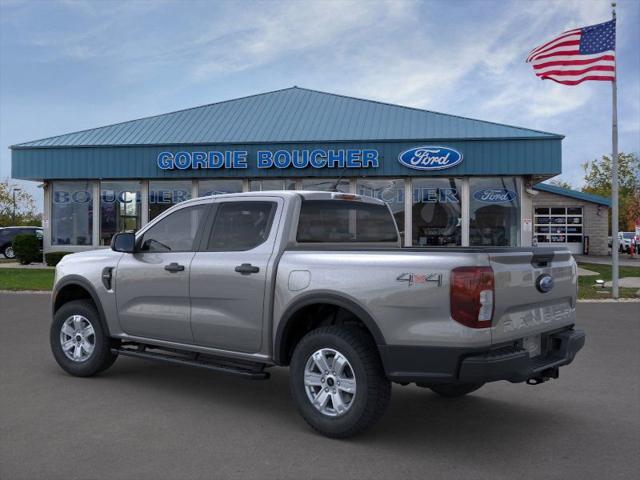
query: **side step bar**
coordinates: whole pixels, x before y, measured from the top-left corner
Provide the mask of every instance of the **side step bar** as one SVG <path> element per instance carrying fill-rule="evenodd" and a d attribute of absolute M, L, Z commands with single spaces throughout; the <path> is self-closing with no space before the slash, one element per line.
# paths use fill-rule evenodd
<path fill-rule="evenodd" d="M 135 349 L 125 347 L 124 345 L 118 348 L 112 348 L 111 352 L 115 354 L 150 360 L 155 360 L 180 365 L 202 368 L 226 374 L 239 376 L 251 380 L 261 380 L 270 378 L 270 374 L 264 371 L 265 365 L 256 363 L 257 364 L 235 362 L 225 359 L 218 360 L 212 357 L 206 357 L 197 353 L 172 351 L 182 356 L 164 353 L 147 351 L 147 346 L 138 344 Z"/>

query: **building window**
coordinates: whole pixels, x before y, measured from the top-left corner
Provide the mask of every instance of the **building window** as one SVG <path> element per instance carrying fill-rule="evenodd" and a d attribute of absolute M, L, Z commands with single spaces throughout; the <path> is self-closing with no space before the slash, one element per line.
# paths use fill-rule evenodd
<path fill-rule="evenodd" d="M 583 230 L 583 216 L 582 207 L 536 207 L 534 213 L 534 226 L 535 238 L 538 244 L 579 244 L 577 245 L 567 245 L 577 252 L 582 252 Z"/>
<path fill-rule="evenodd" d="M 461 245 L 461 202 L 462 180 L 454 178 L 414 178 L 412 182 L 413 197 L 412 210 L 412 246 L 452 246 Z"/>
<path fill-rule="evenodd" d="M 54 182 L 52 189 L 51 232 L 51 245 L 92 245 L 93 221 L 93 203 L 91 182 Z"/>
<path fill-rule="evenodd" d="M 218 179 L 216 180 L 200 180 L 198 186 L 198 196 L 206 196 L 230 193 L 239 193 L 243 191 L 242 179 Z"/>
<path fill-rule="evenodd" d="M 339 178 L 327 178 L 317 177 L 315 178 L 306 178 L 302 180 L 302 190 L 319 191 L 333 191 Z M 350 192 L 350 183 L 349 179 L 340 179 L 337 190 L 341 192 L 348 193 Z"/>
<path fill-rule="evenodd" d="M 520 223 L 520 204 L 516 177 L 497 177 L 493 178 L 470 178 L 470 246 L 517 246 L 519 242 Z"/>
<path fill-rule="evenodd" d="M 366 179 L 358 179 L 356 185 L 356 193 L 359 195 L 373 197 L 383 201 L 388 204 L 393 214 L 399 230 L 404 238 L 405 188 L 405 183 L 403 179 Z"/>
<path fill-rule="evenodd" d="M 192 183 L 189 179 L 188 181 L 149 181 L 149 219 L 151 220 L 174 205 L 191 198 L 191 193 Z"/>
<path fill-rule="evenodd" d="M 134 231 L 140 228 L 141 197 L 140 188 L 140 182 L 102 182 L 100 193 L 100 245 L 109 245 L 114 234 L 121 231 Z"/>
<path fill-rule="evenodd" d="M 249 191 L 263 191 L 286 190 L 295 190 L 295 179 L 290 178 L 288 179 L 264 179 L 260 180 L 256 179 L 249 182 Z"/>

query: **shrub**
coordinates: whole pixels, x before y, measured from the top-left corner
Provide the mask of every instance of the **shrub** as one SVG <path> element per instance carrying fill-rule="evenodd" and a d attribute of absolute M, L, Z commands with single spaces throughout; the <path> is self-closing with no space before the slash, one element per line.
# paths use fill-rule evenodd
<path fill-rule="evenodd" d="M 48 266 L 56 266 L 59 262 L 64 256 L 69 254 L 73 252 L 64 252 L 56 251 L 58 252 L 53 251 L 55 252 L 49 252 L 45 254 L 45 261 Z"/>
<path fill-rule="evenodd" d="M 39 242 L 36 236 L 32 234 L 19 234 L 14 239 L 12 243 L 15 255 L 20 264 L 26 265 L 35 262 L 39 262 L 42 258 L 39 247 Z"/>

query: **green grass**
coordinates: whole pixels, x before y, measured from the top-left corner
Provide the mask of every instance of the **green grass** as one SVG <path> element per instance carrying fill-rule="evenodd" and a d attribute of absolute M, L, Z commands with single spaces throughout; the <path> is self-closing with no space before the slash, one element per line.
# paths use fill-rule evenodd
<path fill-rule="evenodd" d="M 47 291 L 52 289 L 55 270 L 51 269 L 26 269 L 0 268 L 0 290 L 10 290 L 14 291 L 25 290 L 36 290 Z"/>
<path fill-rule="evenodd" d="M 595 287 L 595 280 L 600 279 L 607 281 L 611 280 L 611 266 L 607 265 L 584 263 L 580 263 L 579 267 L 599 273 L 601 275 L 595 276 L 579 276 L 579 298 L 584 299 L 596 299 L 611 298 L 611 289 L 607 288 Z M 640 277 L 640 267 L 635 267 L 619 266 L 619 277 Z M 620 298 L 640 298 L 636 293 L 639 290 L 635 288 L 620 288 Z"/>

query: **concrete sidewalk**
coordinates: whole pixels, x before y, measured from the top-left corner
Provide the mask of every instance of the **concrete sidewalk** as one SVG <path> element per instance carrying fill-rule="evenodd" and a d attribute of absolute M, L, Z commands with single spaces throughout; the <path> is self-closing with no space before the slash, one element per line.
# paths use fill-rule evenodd
<path fill-rule="evenodd" d="M 573 255 L 577 263 L 588 263 L 606 265 L 611 265 L 612 260 L 610 256 L 581 255 Z M 640 257 L 636 256 L 632 258 L 627 254 L 619 254 L 619 266 L 625 266 L 640 267 Z"/>

